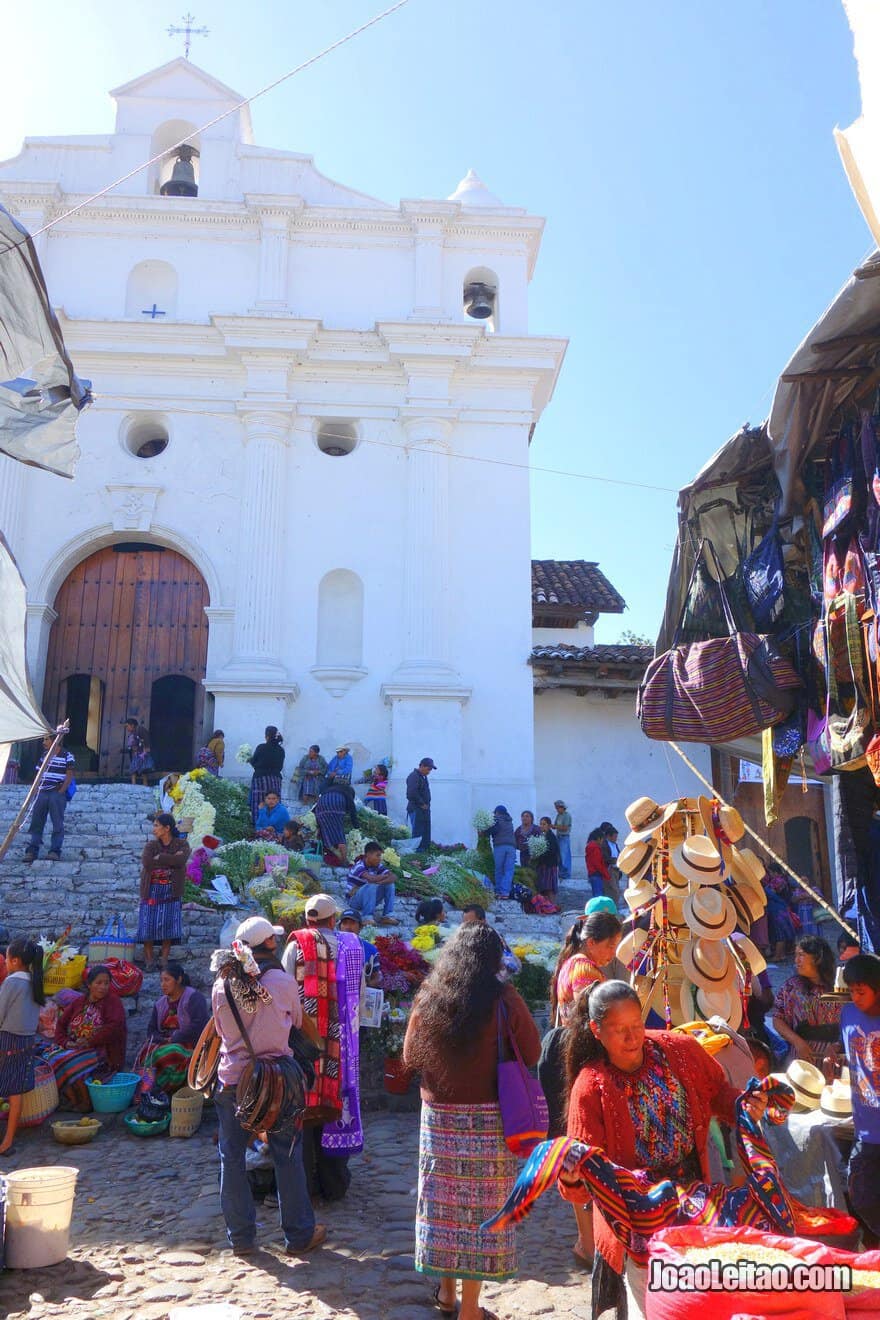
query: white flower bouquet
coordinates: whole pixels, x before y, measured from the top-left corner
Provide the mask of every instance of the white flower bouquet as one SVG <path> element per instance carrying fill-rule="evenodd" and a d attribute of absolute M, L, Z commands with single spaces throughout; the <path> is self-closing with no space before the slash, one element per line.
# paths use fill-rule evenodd
<path fill-rule="evenodd" d="M 235 759 L 242 764 L 248 764 L 253 754 L 253 749 L 249 744 L 243 743 L 238 749 L 235 755 Z"/>
<path fill-rule="evenodd" d="M 546 840 L 543 835 L 540 835 L 529 838 L 528 843 L 529 854 L 531 859 L 537 859 L 548 851 L 548 845 Z"/>
<path fill-rule="evenodd" d="M 473 826 L 478 832 L 483 832 L 489 829 L 494 823 L 494 813 L 482 808 L 476 811 L 473 820 Z"/>

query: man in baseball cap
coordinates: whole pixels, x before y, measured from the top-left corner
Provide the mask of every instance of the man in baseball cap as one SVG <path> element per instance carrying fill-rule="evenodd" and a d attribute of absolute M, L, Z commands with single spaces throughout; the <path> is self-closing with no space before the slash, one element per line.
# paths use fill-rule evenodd
<path fill-rule="evenodd" d="M 335 899 L 325 892 L 309 897 L 306 903 L 304 913 L 307 921 L 310 925 L 327 924 L 332 928 L 339 911 Z"/>
<path fill-rule="evenodd" d="M 263 916 L 253 916 L 243 921 L 236 929 L 235 939 L 247 943 L 252 948 L 262 945 L 272 938 L 284 937 L 285 931 L 282 926 L 274 926 Z"/>

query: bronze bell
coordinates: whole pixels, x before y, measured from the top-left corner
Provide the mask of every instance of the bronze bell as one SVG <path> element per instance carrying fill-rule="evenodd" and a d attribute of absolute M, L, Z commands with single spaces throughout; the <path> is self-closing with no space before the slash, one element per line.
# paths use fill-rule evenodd
<path fill-rule="evenodd" d="M 475 319 L 489 319 L 494 313 L 496 292 L 494 288 L 484 283 L 475 282 L 466 285 L 464 289 L 464 309 L 467 315 Z"/>
<path fill-rule="evenodd" d="M 199 154 L 191 147 L 185 145 L 178 148 L 171 178 L 159 189 L 162 196 L 198 197 L 198 187 L 195 180 L 195 173 L 192 161 L 193 155 Z"/>

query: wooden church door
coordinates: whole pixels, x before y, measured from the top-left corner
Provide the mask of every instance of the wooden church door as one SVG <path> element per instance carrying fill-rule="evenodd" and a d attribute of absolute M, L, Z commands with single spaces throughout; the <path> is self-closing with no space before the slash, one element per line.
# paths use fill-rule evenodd
<path fill-rule="evenodd" d="M 58 593 L 54 607 L 58 616 L 52 627 L 48 649 L 44 707 L 51 719 L 71 718 L 70 746 L 83 770 L 93 768 L 102 776 L 120 776 L 128 773 L 128 758 L 124 750 L 126 717 L 136 718 L 152 732 L 156 772 L 189 769 L 194 762 L 196 739 L 201 737 L 208 630 L 205 608 L 209 602 L 207 586 L 195 566 L 174 550 L 139 543 L 121 543 L 101 550 L 82 561 L 68 576 Z M 91 740 L 84 749 L 73 741 L 85 729 Z M 85 701 L 90 707 L 85 713 L 79 708 Z"/>

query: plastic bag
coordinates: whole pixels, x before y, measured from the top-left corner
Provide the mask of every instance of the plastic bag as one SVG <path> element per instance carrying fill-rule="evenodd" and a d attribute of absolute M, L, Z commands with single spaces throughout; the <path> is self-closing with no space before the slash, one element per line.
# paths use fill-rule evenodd
<path fill-rule="evenodd" d="M 646 1296 L 646 1320 L 732 1320 L 739 1316 L 802 1318 L 806 1320 L 843 1320 L 850 1315 L 866 1319 L 880 1316 L 880 1290 L 847 1293 L 830 1291 L 814 1292 L 729 1291 L 691 1292 L 653 1290 L 649 1286 Z M 880 1252 L 851 1253 L 796 1237 L 788 1238 L 748 1228 L 715 1228 L 696 1226 L 666 1228 L 653 1236 L 649 1245 L 649 1285 L 655 1261 L 676 1265 L 684 1264 L 686 1250 L 691 1247 L 705 1248 L 726 1243 L 738 1243 L 737 1259 L 749 1260 L 749 1247 L 767 1247 L 786 1252 L 807 1264 L 842 1265 L 869 1270 L 880 1269 Z"/>

